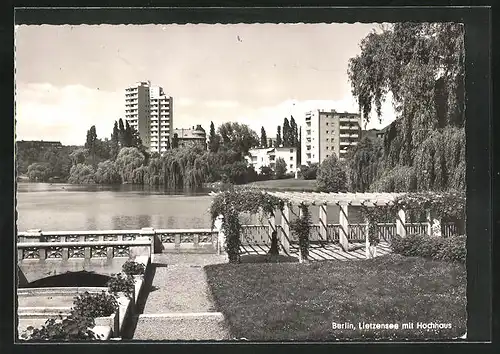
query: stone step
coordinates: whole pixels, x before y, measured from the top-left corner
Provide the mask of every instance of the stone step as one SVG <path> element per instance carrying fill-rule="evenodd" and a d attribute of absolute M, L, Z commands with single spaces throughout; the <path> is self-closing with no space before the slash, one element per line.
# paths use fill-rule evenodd
<path fill-rule="evenodd" d="M 133 339 L 138 340 L 199 340 L 203 341 L 208 340 L 226 340 L 230 339 L 226 326 L 223 314 L 218 312 L 209 312 L 207 313 L 191 313 L 159 314 L 139 315 L 137 325 Z"/>

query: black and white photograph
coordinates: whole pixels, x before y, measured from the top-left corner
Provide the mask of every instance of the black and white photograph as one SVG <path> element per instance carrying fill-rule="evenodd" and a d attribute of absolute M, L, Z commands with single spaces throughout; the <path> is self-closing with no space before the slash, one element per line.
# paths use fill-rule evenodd
<path fill-rule="evenodd" d="M 17 307 L 16 335 L 18 343 L 110 341 L 331 342 L 376 341 L 467 341 L 466 115 L 465 26 L 458 22 L 417 22 L 179 24 L 15 25 L 15 135 Z"/>

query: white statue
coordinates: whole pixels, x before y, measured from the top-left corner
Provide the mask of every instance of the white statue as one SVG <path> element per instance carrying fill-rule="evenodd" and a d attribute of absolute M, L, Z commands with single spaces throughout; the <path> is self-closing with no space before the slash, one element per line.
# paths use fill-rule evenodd
<path fill-rule="evenodd" d="M 224 233 L 222 229 L 223 217 L 222 215 L 218 215 L 214 222 L 214 228 L 217 230 L 218 234 L 218 247 L 217 251 L 219 255 L 224 249 L 225 243 L 225 237 Z"/>

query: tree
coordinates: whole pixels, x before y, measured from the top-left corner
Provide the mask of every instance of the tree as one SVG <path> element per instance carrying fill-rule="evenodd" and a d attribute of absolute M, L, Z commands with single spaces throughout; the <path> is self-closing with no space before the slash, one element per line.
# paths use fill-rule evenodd
<path fill-rule="evenodd" d="M 142 166 L 144 162 L 144 155 L 140 151 L 140 150 L 134 147 L 126 147 L 121 149 L 119 153 L 115 162 L 116 167 L 119 174 L 121 178 L 124 183 L 134 183 L 135 176 L 136 170 Z"/>
<path fill-rule="evenodd" d="M 174 133 L 172 138 L 171 147 L 173 149 L 177 149 L 179 147 L 178 144 L 178 134 L 176 133 Z"/>
<path fill-rule="evenodd" d="M 120 118 L 118 124 L 119 122 L 118 127 L 119 138 L 120 146 L 121 148 L 126 147 L 126 140 L 125 127 L 122 118 Z"/>
<path fill-rule="evenodd" d="M 286 161 L 282 158 L 281 157 L 276 160 L 275 169 L 275 174 L 277 179 L 281 179 L 281 178 L 285 177 L 287 170 L 287 165 Z"/>
<path fill-rule="evenodd" d="M 292 141 L 291 146 L 296 147 L 298 150 L 299 146 L 299 129 L 297 125 L 293 116 L 291 116 L 290 122 Z"/>
<path fill-rule="evenodd" d="M 346 192 L 347 177 L 345 169 L 337 158 L 335 154 L 334 154 L 324 160 L 319 167 L 317 174 L 317 187 L 319 191 L 324 192 Z"/>
<path fill-rule="evenodd" d="M 212 152 L 216 153 L 219 149 L 220 142 L 220 138 L 216 133 L 215 129 L 214 124 L 212 121 L 210 125 L 209 141 L 208 143 L 209 151 Z"/>
<path fill-rule="evenodd" d="M 95 163 L 96 147 L 97 136 L 95 124 L 87 131 L 86 142 L 84 146 L 89 151 L 90 155 L 92 158 L 92 163 Z"/>
<path fill-rule="evenodd" d="M 37 182 L 47 182 L 50 176 L 51 172 L 50 164 L 46 163 L 32 163 L 34 164 L 29 165 L 27 172 L 28 177 L 30 181 Z"/>
<path fill-rule="evenodd" d="M 396 24 L 378 33 L 370 33 L 361 43 L 361 54 L 350 60 L 348 72 L 353 95 L 357 98 L 360 109 L 365 119 L 369 122 L 372 106 L 380 119 L 381 113 L 381 105 L 388 93 L 392 93 L 392 102 L 398 117 L 384 138 L 384 150 L 385 176 L 394 168 L 412 167 L 416 177 L 418 190 L 452 188 L 451 182 L 456 175 L 458 180 L 462 180 L 465 158 L 446 160 L 451 154 L 450 143 L 457 152 L 459 146 L 465 146 L 465 134 L 457 133 L 457 130 L 464 130 L 465 120 L 465 104 L 464 25 L 457 23 L 413 23 L 408 22 Z M 438 178 L 433 175 L 438 166 L 440 170 Z M 463 139 L 456 145 L 455 137 Z M 459 181 L 454 186 L 463 184 Z"/>
<path fill-rule="evenodd" d="M 94 170 L 92 166 L 86 164 L 80 163 L 71 167 L 69 179 L 68 178 L 68 183 L 77 184 L 91 184 L 95 183 L 94 176 Z"/>
<path fill-rule="evenodd" d="M 223 145 L 225 149 L 234 151 L 243 156 L 248 154 L 249 149 L 259 145 L 259 139 L 257 133 L 247 126 L 249 125 L 231 122 L 227 122 L 218 127 L 218 132 L 221 137 Z"/>
<path fill-rule="evenodd" d="M 273 143 L 272 139 L 269 139 L 268 143 L 268 147 L 273 147 Z"/>
<path fill-rule="evenodd" d="M 121 178 L 119 173 L 114 162 L 110 160 L 108 160 L 99 163 L 94 177 L 96 183 L 103 184 L 121 184 Z"/>
<path fill-rule="evenodd" d="M 277 133 L 275 147 L 279 147 L 283 144 L 282 143 L 281 126 L 278 126 L 277 129 Z"/>
<path fill-rule="evenodd" d="M 124 147 L 133 147 L 134 145 L 134 135 L 132 129 L 129 124 L 127 120 L 125 123 L 124 140 Z"/>
<path fill-rule="evenodd" d="M 283 146 L 288 147 L 293 146 L 293 140 L 292 136 L 293 132 L 292 132 L 290 124 L 288 118 L 284 118 L 283 128 L 282 132 L 282 136 Z"/>
<path fill-rule="evenodd" d="M 380 174 L 383 169 L 383 145 L 381 139 L 377 138 L 364 137 L 348 154 L 350 155 L 347 160 L 348 162 L 348 171 L 349 191 L 356 192 L 364 192 L 368 191 L 373 182 L 380 176 Z"/>
<path fill-rule="evenodd" d="M 272 178 L 274 174 L 274 172 L 271 167 L 267 166 L 261 166 L 260 169 L 260 173 L 261 179 L 266 180 L 268 180 Z"/>
<path fill-rule="evenodd" d="M 264 127 L 262 125 L 261 130 L 260 144 L 262 148 L 267 148 L 268 146 L 267 141 L 267 137 L 266 132 Z"/>
<path fill-rule="evenodd" d="M 69 156 L 72 162 L 72 165 L 83 164 L 86 160 L 89 155 L 89 153 L 88 149 L 80 148 L 78 148 L 74 150 Z"/>
<path fill-rule="evenodd" d="M 284 118 L 286 119 L 283 122 L 283 146 L 290 147 L 295 147 L 295 129 L 288 120 L 288 118 Z"/>

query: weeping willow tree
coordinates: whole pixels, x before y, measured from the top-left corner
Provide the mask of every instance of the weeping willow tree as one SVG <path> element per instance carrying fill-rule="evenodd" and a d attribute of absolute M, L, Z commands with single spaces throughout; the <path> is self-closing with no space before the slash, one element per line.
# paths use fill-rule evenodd
<path fill-rule="evenodd" d="M 144 155 L 137 148 L 133 147 L 126 147 L 121 149 L 119 153 L 115 162 L 116 167 L 123 183 L 142 183 L 143 170 L 141 168 L 145 160 Z"/>
<path fill-rule="evenodd" d="M 384 155 L 379 166 L 382 170 L 378 172 L 381 180 L 373 183 L 373 189 L 378 190 L 393 186 L 400 186 L 403 182 L 417 190 L 430 190 L 465 189 L 465 164 L 464 55 L 464 26 L 456 23 L 400 23 L 370 34 L 361 43 L 361 54 L 349 60 L 348 73 L 353 94 L 356 98 L 364 118 L 368 123 L 373 108 L 381 121 L 381 107 L 388 93 L 392 93 L 392 102 L 398 118 L 391 126 L 384 138 Z"/>
<path fill-rule="evenodd" d="M 161 157 L 162 165 L 162 174 L 159 179 L 165 187 L 172 188 L 199 188 L 208 179 L 209 168 L 207 163 L 203 158 L 203 153 L 202 149 L 190 147 L 192 148 L 182 148 L 169 150 Z"/>
<path fill-rule="evenodd" d="M 380 139 L 373 139 L 365 136 L 353 150 L 350 157 L 347 160 L 348 190 L 359 192 L 364 192 L 368 190 L 372 184 L 379 176 L 382 170 L 383 146 Z"/>

